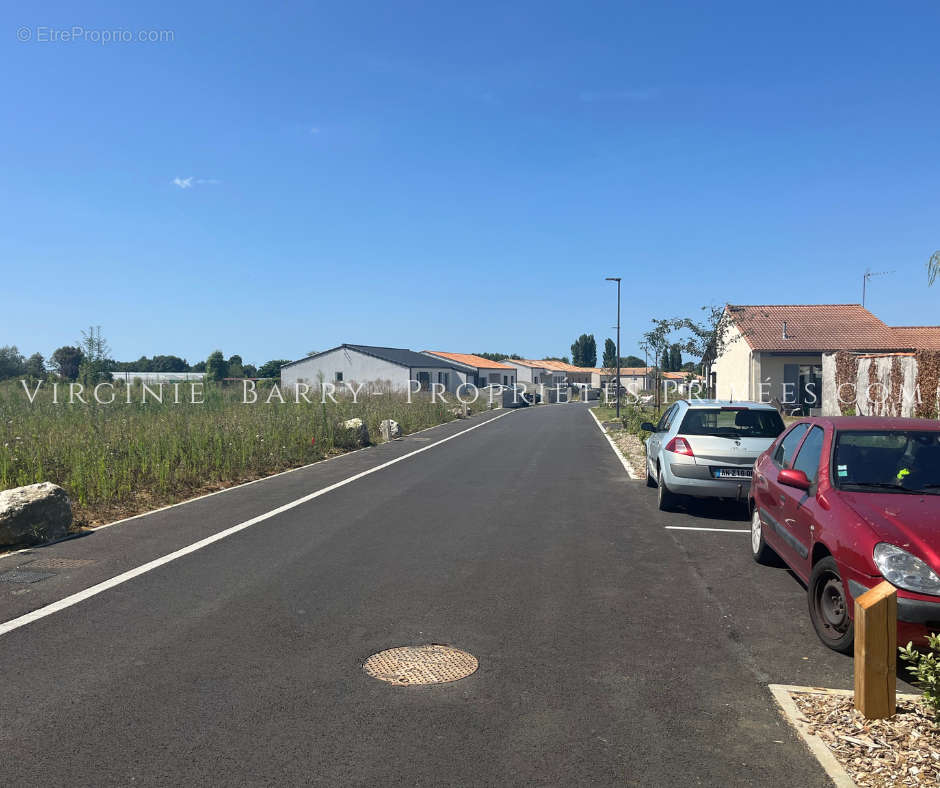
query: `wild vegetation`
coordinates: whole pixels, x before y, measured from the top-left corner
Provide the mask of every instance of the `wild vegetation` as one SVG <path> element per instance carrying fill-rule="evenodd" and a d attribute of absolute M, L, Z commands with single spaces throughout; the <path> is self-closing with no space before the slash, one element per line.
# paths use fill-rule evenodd
<path fill-rule="evenodd" d="M 200 492 L 314 462 L 340 450 L 341 436 L 336 435 L 336 423 L 354 417 L 362 418 L 376 441 L 382 419 L 396 419 L 406 434 L 455 418 L 446 405 L 417 394 L 410 405 L 403 394 L 385 393 L 379 396 L 360 395 L 357 404 L 348 397 L 322 403 L 312 396 L 313 404 L 288 402 L 266 404 L 267 390 L 260 389 L 257 403 L 242 404 L 242 386 L 205 385 L 204 403 L 191 404 L 189 386 L 181 385 L 180 404 L 174 404 L 173 388 L 164 386 L 164 402 L 142 401 L 143 390 L 132 385 L 130 405 L 123 385 L 115 384 L 115 403 L 105 405 L 68 400 L 68 387 L 59 384 L 59 403 L 54 405 L 50 383 L 46 381 L 31 404 L 19 380 L 0 383 L 0 490 L 47 480 L 63 486 L 73 501 L 77 520 L 94 523 L 188 497 Z"/>

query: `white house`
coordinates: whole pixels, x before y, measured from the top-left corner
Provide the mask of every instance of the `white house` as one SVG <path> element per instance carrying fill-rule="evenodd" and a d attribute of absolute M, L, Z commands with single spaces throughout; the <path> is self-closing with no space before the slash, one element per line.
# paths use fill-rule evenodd
<path fill-rule="evenodd" d="M 940 345 L 940 327 L 890 327 L 859 304 L 826 304 L 822 305 L 727 305 L 726 312 L 728 323 L 723 351 L 711 367 L 711 383 L 720 399 L 779 401 L 787 406 L 807 412 L 820 407 L 824 396 L 822 358 L 824 353 L 842 350 L 857 353 L 904 352 L 929 349 L 935 344 Z"/>
<path fill-rule="evenodd" d="M 281 386 L 287 388 L 301 382 L 313 387 L 323 383 L 332 383 L 339 391 L 346 382 L 353 384 L 379 383 L 397 390 L 416 390 L 419 383 L 422 390 L 430 390 L 432 384 L 441 384 L 444 391 L 455 392 L 460 385 L 466 382 L 466 372 L 445 360 L 405 349 L 347 344 L 304 358 L 281 367 Z"/>
<path fill-rule="evenodd" d="M 508 364 L 494 361 L 472 354 L 467 354 L 424 350 L 424 354 L 448 362 L 464 372 L 467 382 L 479 387 L 496 384 L 507 386 L 513 385 L 516 381 L 516 369 Z"/>
<path fill-rule="evenodd" d="M 656 368 L 650 367 L 620 367 L 620 377 L 621 385 L 628 391 L 633 392 L 650 391 L 654 385 L 653 381 Z M 614 367 L 599 370 L 599 385 L 606 387 L 612 383 L 616 377 L 618 371 Z"/>
<path fill-rule="evenodd" d="M 560 371 L 551 369 L 546 366 L 546 362 L 540 361 L 506 358 L 502 363 L 509 365 L 516 369 L 518 382 L 522 383 L 533 384 L 555 385 L 564 381 L 565 374 Z"/>
<path fill-rule="evenodd" d="M 591 385 L 593 376 L 598 371 L 594 368 L 588 367 L 578 367 L 569 363 L 551 360 L 542 360 L 536 363 L 543 364 L 545 368 L 553 373 L 559 373 L 563 376 L 562 380 L 568 384 L 577 385 Z"/>

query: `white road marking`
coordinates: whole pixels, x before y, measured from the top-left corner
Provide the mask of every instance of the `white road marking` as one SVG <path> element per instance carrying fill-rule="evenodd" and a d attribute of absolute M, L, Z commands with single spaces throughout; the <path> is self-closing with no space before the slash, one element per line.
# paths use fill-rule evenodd
<path fill-rule="evenodd" d="M 641 479 L 632 466 L 622 453 L 620 449 L 612 439 L 590 407 L 587 409 L 601 432 L 607 440 L 620 460 L 628 475 L 631 479 L 636 480 Z"/>
<path fill-rule="evenodd" d="M 0 624 L 0 636 L 67 608 L 189 554 L 193 553 L 239 532 L 365 477 L 429 450 L 513 413 L 511 409 L 505 413 L 485 421 L 411 452 L 361 472 L 224 530 L 156 559 L 24 615 Z"/>
<path fill-rule="evenodd" d="M 672 526 L 665 526 L 665 529 L 670 530 L 702 531 L 709 532 L 738 533 L 750 533 L 750 529 L 728 529 L 718 528 L 696 527 Z"/>

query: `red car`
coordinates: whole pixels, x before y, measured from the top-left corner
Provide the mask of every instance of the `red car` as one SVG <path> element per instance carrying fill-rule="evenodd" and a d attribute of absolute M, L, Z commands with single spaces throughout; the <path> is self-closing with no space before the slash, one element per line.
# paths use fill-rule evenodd
<path fill-rule="evenodd" d="M 750 494 L 752 555 L 760 563 L 773 563 L 779 557 L 807 584 L 810 616 L 818 636 L 829 648 L 846 653 L 852 651 L 854 598 L 885 579 L 898 588 L 898 643 L 924 644 L 927 632 L 940 631 L 940 421 L 900 418 L 834 417 L 802 419 L 789 427 L 756 461 Z"/>

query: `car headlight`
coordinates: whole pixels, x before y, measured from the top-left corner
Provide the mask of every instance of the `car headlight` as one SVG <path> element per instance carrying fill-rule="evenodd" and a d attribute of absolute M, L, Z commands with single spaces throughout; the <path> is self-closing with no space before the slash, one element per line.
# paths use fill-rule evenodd
<path fill-rule="evenodd" d="M 940 595 L 940 577 L 925 562 L 899 547 L 888 543 L 877 543 L 873 551 L 873 560 L 884 578 L 895 586 L 912 592 L 936 595 Z"/>

